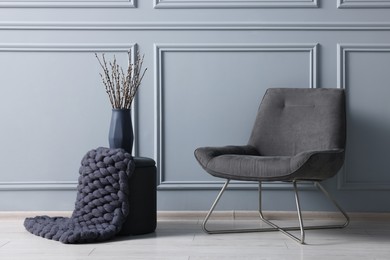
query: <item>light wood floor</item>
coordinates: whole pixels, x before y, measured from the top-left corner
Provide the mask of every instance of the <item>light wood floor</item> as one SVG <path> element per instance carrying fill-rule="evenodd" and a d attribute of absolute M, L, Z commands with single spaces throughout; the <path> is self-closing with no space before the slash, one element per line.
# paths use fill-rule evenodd
<path fill-rule="evenodd" d="M 319 260 L 326 259 L 379 260 L 390 259 L 390 214 L 380 214 L 352 215 L 351 225 L 345 229 L 335 230 L 319 230 L 307 231 L 306 236 L 307 245 L 300 245 L 278 232 L 237 234 L 207 235 L 201 229 L 200 224 L 205 214 L 197 212 L 182 213 L 178 212 L 173 213 L 159 212 L 158 217 L 158 227 L 155 233 L 145 235 L 129 237 L 118 237 L 111 241 L 103 243 L 76 245 L 68 245 L 34 236 L 26 231 L 23 226 L 23 221 L 26 216 L 35 216 L 35 213 L 8 213 L 2 212 L 0 216 L 0 260 L 19 259 L 55 260 L 70 259 L 108 259 L 113 260 L 124 259 L 245 259 L 280 260 L 309 259 Z M 259 224 L 252 213 L 225 212 L 216 216 L 216 226 L 238 227 L 247 227 Z M 313 214 L 308 222 L 317 222 L 324 217 L 324 214 Z M 288 214 L 284 214 L 282 223 L 291 225 L 295 223 Z M 65 216 L 69 213 L 53 213 L 52 215 Z M 275 217 L 271 213 L 270 218 Z"/>

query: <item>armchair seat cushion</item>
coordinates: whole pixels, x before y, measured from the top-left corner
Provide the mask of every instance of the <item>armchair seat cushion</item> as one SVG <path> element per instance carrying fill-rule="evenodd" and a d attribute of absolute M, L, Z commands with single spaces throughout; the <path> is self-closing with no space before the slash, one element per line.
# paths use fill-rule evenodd
<path fill-rule="evenodd" d="M 344 153 L 344 149 L 337 149 L 318 151 L 306 151 L 293 156 L 262 156 L 257 153 L 249 146 L 229 146 L 227 147 L 208 147 L 198 148 L 195 152 L 195 156 L 200 164 L 207 172 L 216 177 L 239 180 L 250 181 L 282 181 L 305 180 L 321 180 L 332 177 L 339 169 L 343 163 Z M 316 175 L 312 174 L 316 171 Z"/>

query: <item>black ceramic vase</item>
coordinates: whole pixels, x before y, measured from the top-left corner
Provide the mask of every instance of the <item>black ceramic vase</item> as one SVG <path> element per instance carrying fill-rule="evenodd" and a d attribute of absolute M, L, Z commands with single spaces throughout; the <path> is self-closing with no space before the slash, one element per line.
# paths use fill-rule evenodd
<path fill-rule="evenodd" d="M 131 113 L 131 109 L 113 109 L 112 114 L 109 133 L 108 139 L 110 148 L 122 148 L 128 152 L 128 154 L 132 152 L 134 137 L 132 124 Z"/>

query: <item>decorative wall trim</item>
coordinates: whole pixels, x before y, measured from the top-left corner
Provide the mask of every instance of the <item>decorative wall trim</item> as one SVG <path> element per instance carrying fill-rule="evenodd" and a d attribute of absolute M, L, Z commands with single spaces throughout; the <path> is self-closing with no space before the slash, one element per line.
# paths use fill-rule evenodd
<path fill-rule="evenodd" d="M 338 8 L 390 8 L 390 0 L 376 0 L 372 1 L 354 0 L 338 0 L 337 5 Z"/>
<path fill-rule="evenodd" d="M 347 65 L 346 58 L 347 53 L 354 52 L 390 52 L 390 45 L 378 44 L 338 44 L 337 47 L 337 87 L 339 88 L 343 88 L 347 85 L 346 78 L 346 69 Z"/>
<path fill-rule="evenodd" d="M 346 72 L 348 64 L 347 59 L 347 54 L 353 52 L 390 52 L 390 45 L 374 44 L 337 44 L 337 87 L 346 89 L 347 84 L 348 85 Z M 348 179 L 348 165 L 345 165 L 338 176 L 338 189 L 343 190 L 390 190 L 390 181 L 372 182 L 360 182 L 352 181 Z"/>
<path fill-rule="evenodd" d="M 0 0 L 0 8 L 136 8 L 136 0 L 106 0 L 98 1 L 100 0 L 92 1 L 87 1 L 83 0 L 79 1 L 70 0 L 54 1 L 46 0 L 28 1 L 18 0 L 8 1 Z"/>
<path fill-rule="evenodd" d="M 78 184 L 77 181 L 38 181 L 24 181 L 22 182 L 0 182 L 0 191 L 49 191 L 53 190 L 57 191 L 62 190 L 76 190 Z"/>
<path fill-rule="evenodd" d="M 220 190 L 225 182 L 222 181 L 212 181 L 208 182 L 196 181 L 164 181 L 158 183 L 158 190 Z M 258 190 L 258 183 L 252 182 L 247 182 L 231 181 L 228 187 L 229 190 Z M 272 182 L 263 182 L 262 188 L 268 190 L 289 190 L 293 189 L 292 183 Z M 303 182 L 298 184 L 299 190 L 312 190 L 316 188 L 310 183 Z M 161 179 L 161 176 L 158 177 Z"/>
<path fill-rule="evenodd" d="M 137 48 L 137 44 L 107 44 L 103 45 L 99 44 L 0 44 L 0 54 L 3 52 L 51 52 L 64 53 L 73 52 L 80 53 L 89 52 L 93 53 L 98 52 L 127 53 L 128 50 L 131 50 L 133 58 Z M 0 191 L 5 190 L 72 190 L 76 188 L 78 182 L 68 181 L 40 181 L 36 182 L 32 181 L 21 181 L 19 182 L 0 182 Z M 134 133 L 134 146 L 133 150 L 134 155 L 138 155 L 138 139 L 137 137 L 138 117 L 135 111 L 137 106 L 135 98 L 134 103 L 134 109 L 132 109 L 133 115 Z"/>
<path fill-rule="evenodd" d="M 163 148 L 165 144 L 163 137 L 164 126 L 163 95 L 163 70 L 162 66 L 164 53 L 171 52 L 268 52 L 272 51 L 287 52 L 301 52 L 309 54 L 309 62 L 310 69 L 309 73 L 310 87 L 317 88 L 317 50 L 318 44 L 279 44 L 261 45 L 239 44 L 163 44 L 155 44 L 155 62 L 154 66 L 155 74 L 155 125 L 155 155 L 157 166 L 158 179 L 158 189 L 180 190 L 203 189 L 220 189 L 223 182 L 217 181 L 204 182 L 202 181 L 165 181 Z M 230 188 L 241 189 L 254 189 L 258 187 L 252 183 L 233 182 Z M 266 189 L 283 189 L 290 188 L 288 184 L 282 183 L 272 183 L 264 185 Z"/>
<path fill-rule="evenodd" d="M 87 31 L 100 30 L 102 31 L 107 30 L 111 31 L 114 30 L 120 31 L 143 30 L 143 31 L 150 30 L 190 31 L 227 30 L 231 31 L 240 30 L 268 30 L 273 31 L 277 30 L 288 31 L 293 31 L 297 30 L 302 31 L 390 31 L 390 23 L 312 23 L 308 22 L 300 23 L 270 23 L 244 22 L 232 23 L 226 22 L 213 23 L 215 22 L 173 23 L 162 22 L 156 23 L 149 22 L 143 23 L 138 22 L 128 23 L 123 22 L 119 23 L 113 22 L 102 23 L 98 22 L 60 22 L 56 23 L 48 22 L 0 22 L 0 29 L 3 30 L 62 30 L 89 30 Z"/>
<path fill-rule="evenodd" d="M 91 53 L 100 52 L 118 52 L 127 53 L 128 50 L 131 49 L 131 51 L 135 53 L 135 49 L 137 48 L 137 44 L 66 44 L 25 44 L 13 43 L 11 44 L 0 44 L 0 52 L 93 52 Z"/>
<path fill-rule="evenodd" d="M 317 8 L 318 6 L 317 0 L 297 0 L 293 1 L 279 0 L 223 0 L 189 0 L 154 0 L 154 8 L 172 8 L 176 9 L 181 8 Z"/>

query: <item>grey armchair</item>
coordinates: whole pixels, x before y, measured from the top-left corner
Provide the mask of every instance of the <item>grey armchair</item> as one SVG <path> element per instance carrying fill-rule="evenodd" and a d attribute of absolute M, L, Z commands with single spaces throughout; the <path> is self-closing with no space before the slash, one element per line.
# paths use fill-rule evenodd
<path fill-rule="evenodd" d="M 346 136 L 345 95 L 343 89 L 267 89 L 259 108 L 253 129 L 247 145 L 239 146 L 211 147 L 203 147 L 195 150 L 195 157 L 206 172 L 214 176 L 227 179 L 205 219 L 202 226 L 205 232 L 212 233 L 280 231 L 303 245 L 305 238 L 305 230 L 311 229 L 340 228 L 346 227 L 349 222 L 349 217 L 345 212 L 322 186 L 320 182 L 336 175 L 342 166 L 344 161 Z M 209 230 L 206 225 L 218 202 L 229 184 L 230 180 L 255 181 L 259 183 L 259 207 L 260 219 L 269 225 L 269 228 L 262 228 L 231 230 Z M 261 205 L 261 182 L 278 181 L 289 182 L 293 184 L 299 223 L 299 227 L 280 227 L 263 216 Z M 302 216 L 298 194 L 297 182 L 311 182 L 330 199 L 345 218 L 345 223 L 338 225 L 304 226 Z M 300 237 L 293 235 L 291 230 L 300 230 Z"/>

